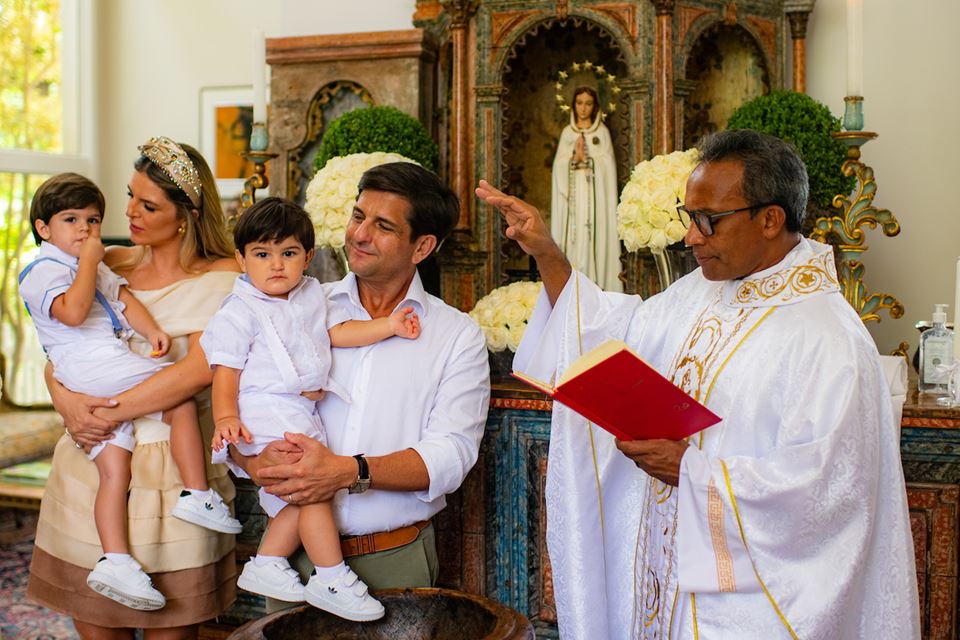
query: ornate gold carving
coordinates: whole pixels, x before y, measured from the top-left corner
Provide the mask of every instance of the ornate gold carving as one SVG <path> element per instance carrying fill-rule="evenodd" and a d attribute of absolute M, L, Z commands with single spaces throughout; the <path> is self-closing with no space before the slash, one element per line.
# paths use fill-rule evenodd
<path fill-rule="evenodd" d="M 910 344 L 907 342 L 900 342 L 898 347 L 895 350 L 891 351 L 890 355 L 903 357 L 908 360 L 908 367 L 910 366 L 909 357 L 909 352 Z"/>
<path fill-rule="evenodd" d="M 773 61 L 777 59 L 776 54 L 776 25 L 770 20 L 751 16 L 747 18 L 747 22 L 753 27 L 759 36 L 762 45 L 765 51 L 768 60 Z"/>
<path fill-rule="evenodd" d="M 737 288 L 734 298 L 737 303 L 745 304 L 774 299 L 780 302 L 786 302 L 797 297 L 831 289 L 836 290 L 839 286 L 837 274 L 834 268 L 832 256 L 828 251 L 816 256 L 808 263 L 780 271 L 758 280 L 744 280 Z"/>
<path fill-rule="evenodd" d="M 467 24 L 476 11 L 478 4 L 478 0 L 439 0 L 444 10 L 450 17 L 450 29 L 465 28 Z"/>
<path fill-rule="evenodd" d="M 491 57 L 497 49 L 502 46 L 507 35 L 520 23 L 529 17 L 540 13 L 536 10 L 527 10 L 523 11 L 494 12 L 491 16 Z"/>
<path fill-rule="evenodd" d="M 737 4 L 734 2 L 728 2 L 723 9 L 723 20 L 726 26 L 736 26 L 738 18 Z"/>
<path fill-rule="evenodd" d="M 675 0 L 653 0 L 656 15 L 672 15 L 675 7 Z"/>
<path fill-rule="evenodd" d="M 369 105 L 375 104 L 368 90 L 357 83 L 346 80 L 341 80 L 326 85 L 315 95 L 307 109 L 307 131 L 301 144 L 287 153 L 287 197 L 296 199 L 299 189 L 299 182 L 303 174 L 299 164 L 305 149 L 318 138 L 325 127 L 323 109 L 336 95 L 342 91 L 352 92 Z"/>
<path fill-rule="evenodd" d="M 680 5 L 678 9 L 678 19 L 677 42 L 682 43 L 694 22 L 703 15 L 711 13 L 709 10 L 697 7 L 688 6 L 684 5 Z"/>
<path fill-rule="evenodd" d="M 638 33 L 637 7 L 633 4 L 621 3 L 596 4 L 592 8 L 596 11 L 609 17 L 619 24 L 625 33 L 629 34 L 631 42 L 635 50 L 637 45 Z"/>
<path fill-rule="evenodd" d="M 565 20 L 568 16 L 569 10 L 569 0 L 557 0 L 556 7 L 556 13 L 557 17 L 561 20 Z"/>
<path fill-rule="evenodd" d="M 853 307 L 864 322 L 880 320 L 879 310 L 888 309 L 891 317 L 896 319 L 903 315 L 903 306 L 895 296 L 882 293 L 867 294 L 863 281 L 865 269 L 859 258 L 867 249 L 863 227 L 876 228 L 879 223 L 884 234 L 889 237 L 896 236 L 900 230 L 899 222 L 889 210 L 876 208 L 872 204 L 877 188 L 872 168 L 857 160 L 846 160 L 842 169 L 844 175 L 857 177 L 857 187 L 852 197 L 837 195 L 832 202 L 834 206 L 842 211 L 842 215 L 824 216 L 817 219 L 811 237 L 823 243 L 834 237 L 839 241 L 837 267 L 841 291 L 846 299 Z"/>
<path fill-rule="evenodd" d="M 736 592 L 736 587 L 734 569 L 732 557 L 727 542 L 723 519 L 724 504 L 712 476 L 708 486 L 707 517 L 711 540 L 714 550 L 719 588 L 720 592 Z"/>
<path fill-rule="evenodd" d="M 787 18 L 789 19 L 792 39 L 804 39 L 806 36 L 806 32 L 809 15 L 809 12 L 790 12 L 786 14 Z"/>
<path fill-rule="evenodd" d="M 417 0 L 413 20 L 414 22 L 435 20 L 442 13 L 442 6 L 438 0 Z"/>

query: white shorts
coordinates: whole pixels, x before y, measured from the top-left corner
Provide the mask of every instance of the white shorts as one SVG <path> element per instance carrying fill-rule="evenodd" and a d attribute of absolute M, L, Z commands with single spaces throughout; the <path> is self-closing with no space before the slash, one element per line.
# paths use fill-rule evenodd
<path fill-rule="evenodd" d="M 257 455 L 272 442 L 282 440 L 285 432 L 304 434 L 324 444 L 327 442 L 325 429 L 317 411 L 317 403 L 300 396 L 294 396 L 287 394 L 259 394 L 241 394 L 239 401 L 240 419 L 251 435 L 253 442 L 248 444 L 242 440 L 236 446 L 237 450 L 245 456 Z M 262 487 L 258 493 L 260 504 L 269 518 L 274 518 L 287 504 L 282 498 L 268 493 Z M 212 463 L 227 463 L 235 474 L 242 477 L 248 477 L 246 473 L 230 460 L 227 447 L 217 452 L 213 452 Z"/>
<path fill-rule="evenodd" d="M 125 343 L 119 340 L 104 341 L 79 344 L 52 350 L 50 355 L 54 370 L 54 377 L 66 387 L 72 391 L 98 397 L 113 397 L 133 387 L 170 364 L 155 361 L 132 352 Z M 125 421 L 113 431 L 114 437 L 94 447 L 87 456 L 89 460 L 94 460 L 108 443 L 132 452 L 136 444 L 131 421 Z M 163 414 L 159 412 L 145 416 L 161 420 Z"/>

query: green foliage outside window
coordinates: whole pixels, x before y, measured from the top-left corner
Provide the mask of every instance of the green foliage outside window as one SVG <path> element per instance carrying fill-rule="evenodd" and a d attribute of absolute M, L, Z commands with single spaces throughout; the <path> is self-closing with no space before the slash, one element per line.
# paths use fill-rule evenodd
<path fill-rule="evenodd" d="M 838 194 L 849 194 L 855 186 L 855 178 L 843 176 L 841 169 L 846 157 L 846 147 L 829 134 L 840 130 L 840 120 L 832 115 L 827 107 L 807 95 L 788 91 L 775 91 L 746 102 L 736 110 L 728 121 L 727 129 L 752 129 L 775 136 L 792 144 L 796 147 L 806 165 L 810 184 L 810 205 L 818 211 L 830 210 L 833 197 Z"/>
<path fill-rule="evenodd" d="M 63 101 L 61 79 L 61 13 L 59 0 L 0 0 L 0 144 L 0 149 L 55 153 L 63 153 Z M 2 374 L 5 395 L 25 404 L 44 401 L 42 369 L 44 362 L 40 348 L 17 290 L 17 276 L 36 249 L 29 225 L 29 209 L 33 193 L 48 176 L 16 172 L 0 172 L 0 331 L 0 346 L 6 367 Z"/>
<path fill-rule="evenodd" d="M 397 153 L 417 162 L 435 172 L 438 160 L 438 147 L 423 125 L 416 119 L 393 107 L 385 106 L 376 106 L 370 108 L 353 110 L 336 119 L 325 133 L 315 159 L 315 169 L 320 170 L 330 158 L 349 155 L 354 153 L 387 152 Z"/>

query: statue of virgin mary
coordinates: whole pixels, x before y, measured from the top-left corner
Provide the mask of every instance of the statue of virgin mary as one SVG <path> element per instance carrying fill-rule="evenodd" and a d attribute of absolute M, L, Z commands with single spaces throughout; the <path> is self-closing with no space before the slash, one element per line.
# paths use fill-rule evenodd
<path fill-rule="evenodd" d="M 553 164 L 551 207 L 551 233 L 573 265 L 607 291 L 622 292 L 622 285 L 618 277 L 621 270 L 620 255 L 620 243 L 617 235 L 616 212 L 618 199 L 616 166 L 609 129 L 603 124 L 597 91 L 590 86 L 579 86 L 574 91 L 570 124 L 563 129 Z"/>

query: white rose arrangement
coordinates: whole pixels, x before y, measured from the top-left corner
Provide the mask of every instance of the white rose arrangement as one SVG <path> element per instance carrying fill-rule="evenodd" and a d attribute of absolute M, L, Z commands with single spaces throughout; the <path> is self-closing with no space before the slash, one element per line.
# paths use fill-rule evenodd
<path fill-rule="evenodd" d="M 474 308 L 469 314 L 480 326 L 485 336 L 488 349 L 493 352 L 502 352 L 505 348 L 515 352 L 522 338 L 542 286 L 541 282 L 521 281 L 497 288 L 479 300 Z"/>
<path fill-rule="evenodd" d="M 636 164 L 622 192 L 617 210 L 618 233 L 628 251 L 635 251 L 640 248 L 648 248 L 655 253 L 662 253 L 666 246 L 682 240 L 690 224 L 689 216 L 677 212 L 676 205 L 684 201 L 687 180 L 698 162 L 698 150 L 692 149 L 658 156 Z"/>
<path fill-rule="evenodd" d="M 305 208 L 314 224 L 317 245 L 332 247 L 338 249 L 344 246 L 345 230 L 358 195 L 358 183 L 363 173 L 374 166 L 394 162 L 416 162 L 396 153 L 373 152 L 352 154 L 345 156 L 331 158 L 313 178 L 307 187 Z"/>

